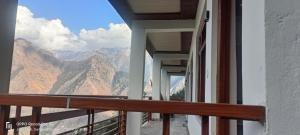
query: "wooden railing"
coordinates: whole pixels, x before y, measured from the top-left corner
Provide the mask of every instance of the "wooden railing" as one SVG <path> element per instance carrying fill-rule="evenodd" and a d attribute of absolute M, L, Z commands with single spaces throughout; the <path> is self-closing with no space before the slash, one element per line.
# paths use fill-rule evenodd
<path fill-rule="evenodd" d="M 119 129 L 119 125 L 120 121 L 119 120 L 119 116 L 115 116 L 117 117 L 114 117 L 92 124 L 89 125 L 94 128 L 89 131 L 88 133 L 87 126 L 83 126 L 72 130 L 66 131 L 62 133 L 58 134 L 59 135 L 66 135 L 70 134 L 71 135 L 76 133 L 77 134 L 102 134 L 121 134 Z M 94 132 L 91 132 L 92 131 Z"/>
<path fill-rule="evenodd" d="M 142 125 L 144 125 L 146 123 L 151 121 L 152 119 L 152 113 L 150 112 L 143 112 L 142 121 Z M 150 101 L 152 100 L 152 97 L 148 96 L 144 96 L 144 98 L 142 99 Z"/>
<path fill-rule="evenodd" d="M 263 106 L 243 105 L 220 104 L 202 103 L 183 102 L 173 101 L 158 101 L 138 100 L 120 99 L 112 97 L 108 98 L 101 96 L 95 96 L 91 97 L 83 96 L 68 96 L 58 95 L 60 96 L 52 95 L 0 95 L 1 115 L 0 122 L 0 134 L 5 135 L 6 131 L 4 127 L 6 122 L 4 118 L 7 115 L 5 109 L 11 106 L 29 106 L 33 107 L 35 111 L 31 117 L 31 122 L 36 122 L 43 121 L 43 117 L 47 117 L 39 114 L 41 107 L 58 108 L 74 109 L 95 110 L 107 110 L 120 111 L 126 114 L 127 111 L 136 112 L 144 112 L 159 113 L 163 114 L 164 122 L 164 135 L 169 134 L 170 124 L 170 114 L 184 114 L 193 115 L 210 116 L 214 116 L 221 117 L 227 119 L 236 119 L 256 121 L 265 121 L 265 109 Z M 125 128 L 118 128 L 121 130 L 120 134 L 126 134 Z M 120 121 L 126 121 L 126 117 L 122 117 Z M 39 132 L 32 132 L 31 135 L 35 135 Z M 123 125 L 120 124 L 119 127 L 124 127 L 125 124 Z M 32 128 L 38 128 L 37 126 Z"/>
<path fill-rule="evenodd" d="M 104 134 L 113 132 L 119 134 L 123 134 L 120 132 L 124 132 L 126 127 L 126 117 L 125 115 L 127 114 L 122 111 L 119 111 L 119 113 L 117 117 L 115 117 L 102 121 L 95 123 L 94 120 L 94 115 L 97 113 L 101 113 L 109 110 L 93 110 L 95 109 L 77 110 L 65 111 L 43 114 L 41 114 L 41 111 L 42 107 L 33 107 L 32 114 L 31 116 L 25 116 L 21 117 L 21 114 L 22 106 L 16 106 L 16 113 L 14 118 L 11 118 L 7 121 L 10 122 L 12 126 L 12 130 L 14 130 L 14 135 L 18 135 L 19 133 L 19 128 L 28 127 L 30 122 L 31 123 L 48 123 L 78 117 L 87 115 L 88 117 L 87 125 L 71 130 L 60 133 L 60 135 L 70 134 L 74 134 L 75 132 L 79 134 L 88 134 L 99 133 Z M 99 98 L 122 99 L 127 99 L 127 96 L 92 96 L 86 95 L 82 96 L 82 95 L 77 96 L 71 95 L 48 95 L 31 94 L 26 96 L 47 96 L 64 97 L 68 96 L 69 97 L 82 97 L 89 98 L 87 97 Z M 112 125 L 112 123 L 108 126 L 103 125 L 101 128 L 100 124 L 110 120 L 112 121 L 116 118 L 118 118 Z M 35 125 L 30 127 L 33 129 L 39 129 L 39 127 Z M 32 130 L 30 134 L 38 134 L 38 130 L 34 132 Z M 16 96 L 20 94 L 14 94 Z M 122 127 L 118 126 L 122 124 Z M 111 131 L 110 128 L 114 128 Z M 122 121 L 120 120 L 119 119 L 122 119 Z M 35 118 L 35 120 L 32 119 Z M 33 116 L 38 116 L 36 117 Z"/>

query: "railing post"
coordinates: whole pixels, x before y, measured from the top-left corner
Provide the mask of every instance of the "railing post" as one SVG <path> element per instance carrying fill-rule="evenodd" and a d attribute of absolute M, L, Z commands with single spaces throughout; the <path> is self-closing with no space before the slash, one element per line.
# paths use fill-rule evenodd
<path fill-rule="evenodd" d="M 120 135 L 122 135 L 122 111 L 119 111 L 118 114 L 118 131 Z"/>
<path fill-rule="evenodd" d="M 152 113 L 150 112 L 148 112 L 148 117 L 147 121 L 150 122 L 152 117 Z"/>
<path fill-rule="evenodd" d="M 123 126 L 123 134 L 121 135 L 126 135 L 126 130 L 127 116 L 127 112 L 125 111 L 123 111 L 123 117 L 122 121 L 123 125 L 122 128 Z"/>
<path fill-rule="evenodd" d="M 89 110 L 91 111 L 92 117 L 91 130 L 91 134 L 95 133 L 94 132 L 94 125 L 95 117 L 94 119 L 95 115 L 95 110 L 93 109 Z"/>
<path fill-rule="evenodd" d="M 33 107 L 32 110 L 32 116 L 30 130 L 30 135 L 39 135 L 40 125 L 39 126 L 40 122 L 41 114 L 41 109 L 42 111 L 41 107 Z"/>
<path fill-rule="evenodd" d="M 170 135 L 170 114 L 163 114 L 163 135 Z"/>
<path fill-rule="evenodd" d="M 7 123 L 9 119 L 10 106 L 0 106 L 0 135 L 7 135 L 8 130 L 7 129 L 7 124 L 9 123 Z"/>
<path fill-rule="evenodd" d="M 21 114 L 21 106 L 17 106 L 16 108 L 15 119 L 13 126 L 14 124 L 14 135 L 19 135 L 19 129 L 17 124 L 20 120 Z"/>
<path fill-rule="evenodd" d="M 152 113 L 150 112 L 148 112 L 148 121 L 149 123 L 152 119 Z M 152 100 L 152 97 L 149 97 L 149 100 Z"/>
<path fill-rule="evenodd" d="M 91 129 L 90 124 L 91 126 L 90 122 L 91 124 L 91 112 L 89 108 L 87 111 L 88 117 L 87 130 L 87 135 L 91 135 Z"/>
<path fill-rule="evenodd" d="M 231 61 L 230 53 L 230 49 L 232 45 L 231 42 L 231 34 L 232 36 L 231 30 L 232 32 L 231 23 L 232 6 L 233 1 L 230 1 L 218 0 L 218 20 L 217 18 L 218 26 L 218 42 L 217 49 L 218 47 L 217 56 L 217 68 L 216 89 L 216 99 L 217 103 L 230 103 L 230 73 L 231 65 L 230 59 Z M 216 135 L 228 135 L 230 134 L 229 125 L 229 120 L 222 117 L 217 117 L 216 126 Z"/>
<path fill-rule="evenodd" d="M 209 135 L 209 117 L 207 116 L 202 116 L 202 129 L 201 127 L 202 131 L 202 135 Z"/>

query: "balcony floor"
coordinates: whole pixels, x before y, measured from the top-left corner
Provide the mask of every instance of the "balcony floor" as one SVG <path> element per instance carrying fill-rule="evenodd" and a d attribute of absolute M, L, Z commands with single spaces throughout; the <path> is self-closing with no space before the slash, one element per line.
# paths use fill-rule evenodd
<path fill-rule="evenodd" d="M 188 132 L 186 125 L 187 125 L 186 120 L 186 119 L 185 115 L 175 115 L 175 117 L 173 118 L 171 118 L 170 129 L 170 135 L 189 135 Z M 151 121 L 143 126 L 141 130 L 142 134 L 140 135 L 162 135 L 162 120 L 158 121 Z"/>

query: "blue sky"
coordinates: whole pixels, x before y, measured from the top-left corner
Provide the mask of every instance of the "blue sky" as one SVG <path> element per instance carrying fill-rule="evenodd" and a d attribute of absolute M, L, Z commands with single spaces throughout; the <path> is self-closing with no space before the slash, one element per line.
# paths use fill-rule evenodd
<path fill-rule="evenodd" d="M 71 29 L 74 33 L 79 33 L 80 29 L 84 28 L 87 29 L 95 29 L 100 27 L 104 28 L 108 28 L 109 23 L 125 23 L 115 10 L 110 4 L 107 0 L 19 0 L 19 5 L 26 6 L 34 13 L 34 17 L 41 17 L 49 19 L 54 19 L 58 18 L 62 20 L 65 26 Z"/>

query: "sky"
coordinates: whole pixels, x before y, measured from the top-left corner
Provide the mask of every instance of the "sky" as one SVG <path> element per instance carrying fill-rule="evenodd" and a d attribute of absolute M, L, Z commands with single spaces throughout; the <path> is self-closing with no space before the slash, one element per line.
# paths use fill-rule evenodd
<path fill-rule="evenodd" d="M 19 4 L 17 13 L 16 34 L 16 38 L 23 38 L 29 41 L 34 45 L 50 51 L 61 50 L 75 51 L 84 50 L 93 50 L 101 48 L 130 47 L 131 31 L 107 0 L 19 0 Z"/>
<path fill-rule="evenodd" d="M 25 6 L 28 8 L 34 13 L 34 17 L 43 17 L 49 19 L 54 19 L 58 18 L 62 20 L 64 24 L 70 28 L 74 33 L 79 33 L 82 28 L 89 29 L 95 29 L 99 27 L 108 28 L 109 23 L 114 23 L 119 24 L 124 22 L 122 19 L 108 1 L 109 0 L 19 0 L 19 5 Z"/>

